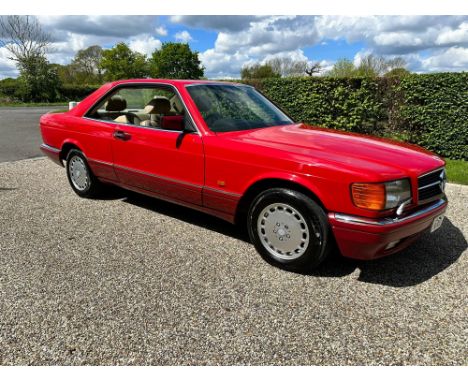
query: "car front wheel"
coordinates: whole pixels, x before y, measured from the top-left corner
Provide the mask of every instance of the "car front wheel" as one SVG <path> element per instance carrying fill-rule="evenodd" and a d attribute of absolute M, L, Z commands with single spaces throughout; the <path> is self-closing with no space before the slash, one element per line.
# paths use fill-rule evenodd
<path fill-rule="evenodd" d="M 303 272 L 314 268 L 324 261 L 330 251 L 332 244 L 330 228 L 327 217 L 324 211 L 314 200 L 299 192 L 292 190 L 280 188 L 276 188 L 261 192 L 253 202 L 248 214 L 248 227 L 249 235 L 258 252 L 269 262 L 287 270 Z"/>
<path fill-rule="evenodd" d="M 91 171 L 85 157 L 81 151 L 73 149 L 67 154 L 66 164 L 67 176 L 70 184 L 75 193 L 82 197 L 90 198 L 98 195 L 101 191 L 102 185 Z"/>

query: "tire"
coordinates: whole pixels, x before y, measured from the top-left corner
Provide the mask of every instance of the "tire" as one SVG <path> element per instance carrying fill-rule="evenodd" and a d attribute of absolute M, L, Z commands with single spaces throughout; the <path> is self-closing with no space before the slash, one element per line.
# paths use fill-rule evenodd
<path fill-rule="evenodd" d="M 88 198 L 92 198 L 97 196 L 102 192 L 103 184 L 95 177 L 90 168 L 85 157 L 82 152 L 76 149 L 72 149 L 68 154 L 66 160 L 66 171 L 69 182 L 74 192 L 81 197 Z"/>
<path fill-rule="evenodd" d="M 299 192 L 282 188 L 274 188 L 260 193 L 252 203 L 248 213 L 247 220 L 249 236 L 255 247 L 265 260 L 271 264 L 290 271 L 303 273 L 315 268 L 323 262 L 329 254 L 333 245 L 333 239 L 330 226 L 325 212 L 314 200 Z"/>

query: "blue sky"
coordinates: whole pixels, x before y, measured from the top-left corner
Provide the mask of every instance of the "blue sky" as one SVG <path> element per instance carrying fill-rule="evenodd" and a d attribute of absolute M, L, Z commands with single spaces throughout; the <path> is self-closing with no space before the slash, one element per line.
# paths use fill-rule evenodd
<path fill-rule="evenodd" d="M 159 48 L 163 42 L 178 41 L 189 43 L 192 49 L 198 51 L 208 78 L 237 78 L 244 65 L 284 56 L 321 63 L 325 71 L 331 68 L 336 59 L 346 58 L 357 63 L 366 54 L 382 55 L 389 58 L 400 56 L 406 60 L 408 69 L 418 72 L 453 71 L 468 71 L 468 16 L 261 16 L 38 16 L 39 23 L 55 38 L 49 54 L 49 61 L 64 64 L 68 64 L 78 50 L 96 44 L 109 48 L 123 40 L 134 50 L 147 54 Z M 17 75 L 16 69 L 5 48 L 0 48 L 0 78 Z"/>

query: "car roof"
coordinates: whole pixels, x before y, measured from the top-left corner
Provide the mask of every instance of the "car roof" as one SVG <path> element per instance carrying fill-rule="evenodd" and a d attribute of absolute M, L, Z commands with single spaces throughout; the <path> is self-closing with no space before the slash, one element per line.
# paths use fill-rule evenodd
<path fill-rule="evenodd" d="M 157 83 L 176 84 L 184 86 L 186 85 L 201 84 L 206 84 L 229 85 L 243 85 L 235 82 L 224 81 L 202 80 L 196 80 L 174 79 L 165 79 L 143 78 L 135 79 L 120 80 L 112 82 L 111 83 L 112 86 L 121 85 L 127 83 L 150 83 L 152 82 Z"/>

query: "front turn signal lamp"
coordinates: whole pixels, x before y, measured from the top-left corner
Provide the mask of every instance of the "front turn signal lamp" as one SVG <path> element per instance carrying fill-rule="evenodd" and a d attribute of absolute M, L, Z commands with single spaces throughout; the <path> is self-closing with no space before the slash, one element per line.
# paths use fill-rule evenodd
<path fill-rule="evenodd" d="M 397 207 L 402 203 L 411 199 L 411 189 L 409 179 L 401 179 L 383 183 L 353 183 L 351 187 L 351 191 L 353 203 L 358 207 L 370 210 L 377 210 L 375 211 L 390 209 Z"/>

